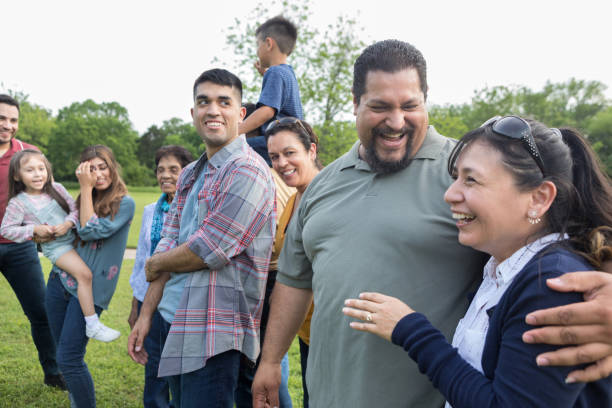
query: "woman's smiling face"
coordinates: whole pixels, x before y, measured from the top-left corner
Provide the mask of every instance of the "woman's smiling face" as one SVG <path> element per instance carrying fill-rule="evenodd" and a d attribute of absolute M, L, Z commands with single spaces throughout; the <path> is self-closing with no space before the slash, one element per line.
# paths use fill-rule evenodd
<path fill-rule="evenodd" d="M 160 158 L 156 170 L 156 175 L 158 183 L 163 193 L 165 193 L 172 197 L 174 196 L 176 189 L 176 184 L 182 168 L 181 164 L 175 156 L 171 155 L 167 155 Z"/>
<path fill-rule="evenodd" d="M 531 199 L 531 191 L 520 191 L 516 186 L 513 175 L 503 166 L 501 153 L 485 143 L 476 141 L 465 147 L 458 159 L 454 171 L 455 180 L 445 193 L 444 199 L 450 206 L 459 231 L 458 239 L 460 243 L 492 255 L 500 262 L 526 244 L 533 232 L 533 226 L 527 222 L 527 215 Z"/>
<path fill-rule="evenodd" d="M 318 171 L 315 163 L 316 153 L 316 147 L 313 143 L 308 151 L 294 132 L 289 130 L 282 130 L 268 137 L 268 151 L 272 164 L 274 168 L 288 186 L 300 189 L 305 189 L 312 180 Z"/>

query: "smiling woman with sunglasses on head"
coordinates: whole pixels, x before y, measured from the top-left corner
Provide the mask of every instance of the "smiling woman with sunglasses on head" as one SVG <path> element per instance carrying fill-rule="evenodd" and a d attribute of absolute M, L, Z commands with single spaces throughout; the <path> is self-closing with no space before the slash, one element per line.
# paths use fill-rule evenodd
<path fill-rule="evenodd" d="M 492 255 L 483 272 L 483 282 L 474 297 L 464 318 L 459 322 L 451 346 L 444 337 L 424 316 L 397 299 L 375 293 L 362 293 L 359 299 L 348 299 L 343 313 L 361 320 L 350 324 L 355 329 L 374 333 L 403 347 L 453 407 L 531 406 L 536 407 L 600 407 L 612 405 L 612 382 L 610 377 L 588 384 L 576 383 L 567 375 L 578 367 L 537 367 L 536 356 L 557 347 L 524 343 L 521 336 L 528 328 L 524 317 L 532 311 L 582 301 L 580 293 L 561 293 L 550 290 L 545 281 L 565 273 L 600 267 L 612 258 L 612 190 L 609 179 L 601 172 L 595 155 L 582 136 L 572 129 L 550 129 L 537 122 L 514 116 L 492 118 L 481 127 L 466 134 L 455 147 L 449 160 L 449 172 L 455 181 L 447 190 L 445 197 L 459 230 L 459 242 Z"/>
<path fill-rule="evenodd" d="M 319 172 L 322 167 L 317 156 L 318 148 L 318 138 L 308 123 L 293 117 L 286 117 L 273 122 L 266 132 L 268 151 L 273 167 L 287 185 L 296 188 L 298 192 L 290 197 L 278 221 L 271 264 L 275 264 L 280 254 L 282 248 L 286 230 L 290 221 L 298 207 L 302 195 L 310 183 Z M 314 307 L 312 302 L 309 311 L 304 322 L 298 332 L 300 348 L 300 357 L 302 369 L 302 382 L 304 393 L 303 406 L 308 408 L 308 394 L 305 381 L 306 369 L 306 363 L 308 355 L 310 332 L 310 322 Z M 277 271 L 269 271 L 275 276 Z"/>

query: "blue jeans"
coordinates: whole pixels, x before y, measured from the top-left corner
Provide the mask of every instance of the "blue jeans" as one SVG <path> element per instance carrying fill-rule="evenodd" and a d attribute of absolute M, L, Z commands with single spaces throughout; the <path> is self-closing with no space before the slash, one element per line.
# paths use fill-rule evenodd
<path fill-rule="evenodd" d="M 236 393 L 236 404 L 237 408 L 252 408 L 252 397 L 251 388 L 253 379 L 259 363 L 259 358 L 254 366 L 246 357 L 243 357 L 241 364 L 237 390 Z M 263 345 L 269 316 L 270 304 L 270 297 L 272 293 L 276 278 L 277 271 L 270 270 L 268 276 L 260 326 L 260 343 L 263 348 Z M 279 389 L 279 408 L 292 408 L 292 401 L 288 390 L 289 368 L 289 363 L 288 354 L 286 354 L 281 361 L 281 383 Z"/>
<path fill-rule="evenodd" d="M 242 354 L 236 350 L 230 350 L 208 359 L 204 367 L 196 371 L 167 378 L 172 395 L 173 404 L 178 408 L 206 408 L 210 407 L 229 408 L 234 408 L 234 395 L 237 385 L 240 362 Z M 169 324 L 164 321 L 169 330 Z"/>
<path fill-rule="evenodd" d="M 144 408 L 167 408 L 171 406 L 169 402 L 169 386 L 166 378 L 162 378 L 158 377 L 158 370 L 162 349 L 162 323 L 163 319 L 157 309 L 153 315 L 151 321 L 151 326 L 148 334 L 144 341 L 144 347 L 148 355 L 148 359 L 145 368 L 145 380 L 143 398 Z M 138 313 L 143 303 L 138 301 Z M 165 343 L 165 335 L 163 339 Z"/>
<path fill-rule="evenodd" d="M 244 356 L 243 357 L 241 363 L 238 385 L 236 392 L 236 408 L 252 408 L 252 396 L 251 389 L 252 383 L 257 367 Z M 288 354 L 285 354 L 281 362 L 281 383 L 279 389 L 279 400 L 280 408 L 292 408 L 292 400 L 288 390 L 289 368 L 289 361 Z"/>
<path fill-rule="evenodd" d="M 94 386 L 92 378 L 84 359 L 88 338 L 85 333 L 85 324 L 84 317 L 77 298 L 65 290 L 57 273 L 52 272 L 48 279 L 46 301 L 51 331 L 57 344 L 57 362 L 63 375 L 73 403 L 78 408 L 87 408 L 96 406 Z M 99 306 L 95 306 L 95 310 L 98 315 L 103 311 Z"/>
<path fill-rule="evenodd" d="M 38 351 L 38 357 L 45 375 L 57 375 L 59 371 L 56 361 L 56 346 L 50 330 L 45 304 L 45 283 L 35 244 L 30 242 L 16 243 L 0 244 L 0 270 L 7 280 L 17 297 L 25 314 L 30 321 L 32 338 Z"/>

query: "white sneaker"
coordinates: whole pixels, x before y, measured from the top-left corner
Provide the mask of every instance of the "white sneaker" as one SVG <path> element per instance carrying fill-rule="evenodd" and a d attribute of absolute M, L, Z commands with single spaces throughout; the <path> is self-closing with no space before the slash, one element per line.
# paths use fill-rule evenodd
<path fill-rule="evenodd" d="M 92 328 L 86 327 L 86 333 L 87 337 L 95 339 L 104 342 L 110 342 L 116 339 L 120 336 L 120 332 L 116 330 L 110 328 L 106 326 L 103 323 L 99 322 L 96 326 Z"/>

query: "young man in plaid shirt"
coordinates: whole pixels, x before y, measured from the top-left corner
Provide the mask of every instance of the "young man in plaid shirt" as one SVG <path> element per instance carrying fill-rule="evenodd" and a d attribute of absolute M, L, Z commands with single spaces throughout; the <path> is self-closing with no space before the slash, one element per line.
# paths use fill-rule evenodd
<path fill-rule="evenodd" d="M 206 147 L 206 152 L 183 170 L 177 184 L 177 192 L 163 227 L 162 238 L 145 268 L 150 284 L 139 317 L 128 340 L 128 350 L 134 361 L 145 364 L 147 356 L 142 344 L 150 326 L 150 317 L 157 306 L 166 324 L 167 335 L 160 363 L 159 376 L 168 376 L 174 404 L 179 407 L 206 406 L 233 406 L 241 355 L 254 362 L 259 354 L 259 326 L 275 226 L 274 183 L 266 164 L 237 131 L 245 113 L 241 105 L 242 85 L 237 77 L 226 70 L 214 69 L 203 73 L 194 83 L 194 106 L 191 110 L 194 124 Z"/>

